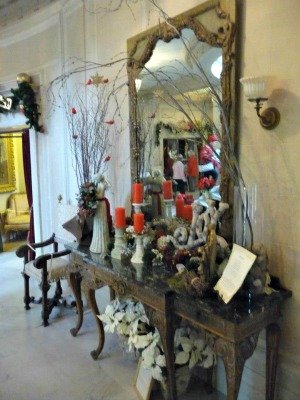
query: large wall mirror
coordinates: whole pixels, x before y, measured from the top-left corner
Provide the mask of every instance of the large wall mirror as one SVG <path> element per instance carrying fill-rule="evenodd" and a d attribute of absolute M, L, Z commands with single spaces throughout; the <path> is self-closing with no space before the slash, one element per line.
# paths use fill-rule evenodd
<path fill-rule="evenodd" d="M 234 100 L 234 64 L 235 0 L 210 0 L 128 40 L 128 68 L 130 103 L 132 178 L 141 180 L 157 171 L 161 172 L 165 178 L 171 177 L 170 165 L 180 157 L 185 164 L 190 155 L 194 155 L 197 160 L 199 178 L 204 176 L 213 177 L 216 188 L 223 200 L 233 205 L 233 190 L 227 166 L 229 159 L 228 145 L 232 145 L 231 150 L 235 147 Z M 226 230 L 232 229 L 232 220 L 230 211 L 227 216 Z M 197 187 L 186 187 L 197 197 Z M 230 141 L 225 140 L 225 129 L 230 133 Z"/>

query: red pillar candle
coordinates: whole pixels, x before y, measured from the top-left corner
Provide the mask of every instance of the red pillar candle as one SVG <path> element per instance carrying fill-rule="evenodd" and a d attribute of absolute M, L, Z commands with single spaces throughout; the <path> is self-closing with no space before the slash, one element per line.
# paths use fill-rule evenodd
<path fill-rule="evenodd" d="M 167 181 L 163 181 L 163 196 L 165 200 L 169 200 L 173 198 L 172 183 L 172 181 L 170 180 L 165 180 Z"/>
<path fill-rule="evenodd" d="M 117 207 L 116 209 L 115 207 L 115 228 L 121 229 L 125 227 L 126 225 L 125 208 L 121 207 Z"/>
<path fill-rule="evenodd" d="M 183 216 L 184 200 L 182 196 L 180 195 L 179 194 L 176 198 L 175 202 L 176 214 L 177 217 L 181 217 Z"/>
<path fill-rule="evenodd" d="M 133 204 L 142 204 L 143 202 L 143 184 L 141 183 L 133 183 L 132 188 L 132 200 Z"/>
<path fill-rule="evenodd" d="M 134 228 L 135 233 L 142 233 L 142 232 L 144 228 L 144 214 L 142 213 L 135 213 L 137 214 L 133 214 L 133 218 Z"/>
<path fill-rule="evenodd" d="M 184 205 L 183 214 L 185 219 L 189 221 L 192 221 L 193 212 L 192 207 L 192 205 Z"/>

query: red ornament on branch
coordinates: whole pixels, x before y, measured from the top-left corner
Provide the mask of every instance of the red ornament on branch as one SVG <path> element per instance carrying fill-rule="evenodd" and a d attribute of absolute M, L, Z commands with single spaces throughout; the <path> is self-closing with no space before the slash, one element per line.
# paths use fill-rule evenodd
<path fill-rule="evenodd" d="M 72 107 L 71 112 L 73 114 L 77 114 L 77 111 L 75 107 Z"/>
<path fill-rule="evenodd" d="M 107 156 L 104 160 L 104 162 L 106 162 L 110 161 L 111 157 L 112 156 Z"/>
<path fill-rule="evenodd" d="M 113 125 L 114 124 L 114 120 L 107 120 L 109 121 L 104 121 L 105 123 L 109 125 Z"/>

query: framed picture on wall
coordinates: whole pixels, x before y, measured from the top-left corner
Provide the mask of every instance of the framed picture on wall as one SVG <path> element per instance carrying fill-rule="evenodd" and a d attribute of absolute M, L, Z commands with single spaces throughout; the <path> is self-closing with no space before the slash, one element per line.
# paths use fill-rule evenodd
<path fill-rule="evenodd" d="M 137 368 L 137 371 L 134 383 L 134 386 L 140 400 L 149 400 L 154 382 L 152 375 L 150 370 L 144 368 L 141 361 L 142 359 L 140 358 Z"/>
<path fill-rule="evenodd" d="M 2 139 L 0 135 L 0 193 L 7 192 L 11 192 L 16 189 L 15 170 L 14 153 L 13 138 L 8 138 L 6 137 Z"/>

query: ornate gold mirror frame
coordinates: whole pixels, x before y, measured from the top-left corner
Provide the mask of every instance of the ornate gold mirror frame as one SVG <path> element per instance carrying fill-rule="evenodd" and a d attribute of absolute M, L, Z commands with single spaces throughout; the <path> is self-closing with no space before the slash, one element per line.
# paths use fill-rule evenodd
<path fill-rule="evenodd" d="M 161 40 L 168 43 L 179 35 L 184 28 L 191 28 L 198 40 L 218 48 L 222 49 L 222 71 L 220 79 L 224 114 L 221 118 L 221 133 L 223 134 L 225 128 L 222 119 L 225 115 L 230 132 L 232 146 L 231 150 L 236 148 L 235 125 L 235 78 L 234 55 L 235 25 L 235 0 L 210 0 L 156 26 L 127 40 L 128 60 L 127 68 L 129 81 L 130 118 L 131 140 L 131 164 L 132 178 L 137 179 L 137 166 L 139 154 L 138 137 L 140 129 L 137 112 L 137 91 L 135 82 L 146 63 L 150 60 L 157 42 Z M 222 177 L 220 187 L 220 192 L 223 200 L 233 206 L 233 184 L 227 168 L 223 168 L 228 162 L 228 155 L 231 151 L 227 152 L 227 161 L 223 158 L 228 144 L 222 141 L 221 161 L 222 165 Z M 228 238 L 232 238 L 232 206 L 223 220 L 222 235 Z"/>

